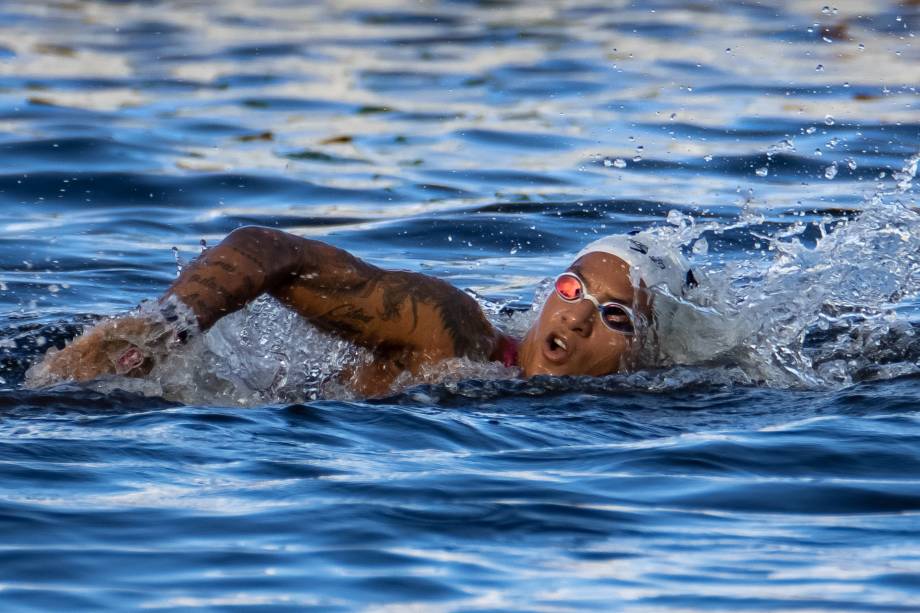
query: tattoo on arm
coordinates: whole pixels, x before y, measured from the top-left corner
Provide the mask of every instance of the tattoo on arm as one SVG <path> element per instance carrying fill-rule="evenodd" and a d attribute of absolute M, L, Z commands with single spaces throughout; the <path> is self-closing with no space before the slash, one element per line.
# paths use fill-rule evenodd
<path fill-rule="evenodd" d="M 333 308 L 321 316 L 323 319 L 336 320 L 345 319 L 361 323 L 366 324 L 372 321 L 373 317 L 369 315 L 362 309 L 353 304 L 343 304 Z"/>
<path fill-rule="evenodd" d="M 408 307 L 411 311 L 412 322 L 411 331 L 417 329 L 420 303 L 430 305 L 437 313 L 445 330 L 451 338 L 455 355 L 475 357 L 490 349 L 485 340 L 491 338 L 491 326 L 484 317 L 480 308 L 472 298 L 458 289 L 441 280 L 419 274 L 393 272 L 379 282 L 383 285 L 383 306 L 379 316 L 385 322 L 399 317 L 404 307 Z"/>

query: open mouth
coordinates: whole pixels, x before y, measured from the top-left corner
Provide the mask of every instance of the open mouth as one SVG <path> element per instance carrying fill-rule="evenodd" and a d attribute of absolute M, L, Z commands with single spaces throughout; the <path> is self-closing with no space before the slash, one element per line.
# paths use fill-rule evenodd
<path fill-rule="evenodd" d="M 569 345 L 566 339 L 551 332 L 546 338 L 543 349 L 544 356 L 551 362 L 558 363 L 565 361 L 569 354 L 570 350 Z"/>

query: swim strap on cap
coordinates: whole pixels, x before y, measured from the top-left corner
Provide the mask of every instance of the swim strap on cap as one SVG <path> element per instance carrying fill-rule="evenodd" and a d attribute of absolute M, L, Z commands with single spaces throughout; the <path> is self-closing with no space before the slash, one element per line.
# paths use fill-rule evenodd
<path fill-rule="evenodd" d="M 643 231 L 630 235 L 610 235 L 597 240 L 589 244 L 576 255 L 575 260 L 591 252 L 607 253 L 621 259 L 629 265 L 633 282 L 637 287 L 641 279 L 649 289 L 665 287 L 674 297 L 680 297 L 685 290 L 696 285 L 696 281 L 687 261 L 677 249 L 662 247 L 656 239 Z"/>

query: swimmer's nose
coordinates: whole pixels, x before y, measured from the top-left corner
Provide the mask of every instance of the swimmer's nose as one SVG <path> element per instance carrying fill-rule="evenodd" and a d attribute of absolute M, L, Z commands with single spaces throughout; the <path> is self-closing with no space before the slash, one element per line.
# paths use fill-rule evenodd
<path fill-rule="evenodd" d="M 581 301 L 567 305 L 568 308 L 564 309 L 561 314 L 561 318 L 563 323 L 567 329 L 581 336 L 586 337 L 590 335 L 593 328 L 595 309 L 594 304 L 589 300 L 581 300 Z"/>

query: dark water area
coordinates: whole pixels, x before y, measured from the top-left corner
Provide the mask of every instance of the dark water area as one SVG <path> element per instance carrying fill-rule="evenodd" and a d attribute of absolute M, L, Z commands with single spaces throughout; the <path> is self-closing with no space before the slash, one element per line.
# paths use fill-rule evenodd
<path fill-rule="evenodd" d="M 280 397 L 243 407 L 220 399 L 194 403 L 74 386 L 32 391 L 22 386 L 27 366 L 100 317 L 121 313 L 164 290 L 184 262 L 240 225 L 263 224 L 333 243 L 381 266 L 431 273 L 513 312 L 525 312 L 542 280 L 564 269 L 584 243 L 606 234 L 674 224 L 675 214 L 713 225 L 706 250 L 691 250 L 696 266 L 754 266 L 771 261 L 770 238 L 789 231 L 808 247 L 821 241 L 823 226 L 917 204 L 911 158 L 919 152 L 917 2 L 572 2 L 454 1 L 430 2 L 35 2 L 0 0 L 0 607 L 5 611 L 168 609 L 244 610 L 655 611 L 920 611 L 920 343 L 914 341 L 920 268 L 907 275 L 885 328 L 872 328 L 863 345 L 828 352 L 847 372 L 840 385 L 786 385 L 774 380 L 741 381 L 707 365 L 596 379 L 492 380 L 476 376 L 416 386 L 377 401 Z M 830 261 L 827 293 L 858 285 L 860 275 Z M 905 254 L 881 243 L 877 254 L 855 264 L 874 272 Z M 835 330 L 815 326 L 807 342 L 818 345 Z M 920 228 L 906 224 L 908 246 Z"/>

